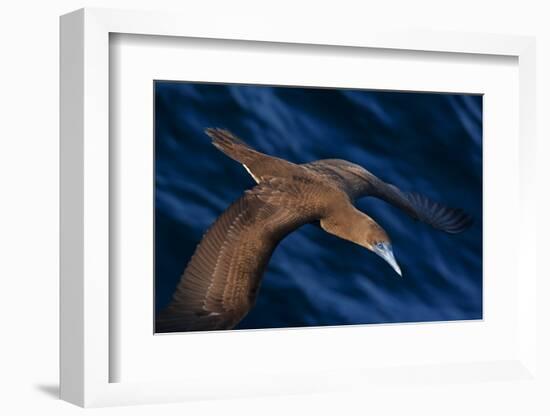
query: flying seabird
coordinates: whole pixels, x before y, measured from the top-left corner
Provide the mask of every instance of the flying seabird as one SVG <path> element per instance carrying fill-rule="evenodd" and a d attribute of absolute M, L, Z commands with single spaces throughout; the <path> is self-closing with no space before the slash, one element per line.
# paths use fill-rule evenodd
<path fill-rule="evenodd" d="M 365 196 L 377 197 L 401 209 L 413 218 L 448 233 L 460 233 L 472 223 L 471 217 L 459 209 L 449 208 L 416 193 L 403 192 L 393 185 L 386 183 L 362 167 L 344 160 L 328 159 L 302 164 L 297 164 L 256 151 L 225 129 L 210 128 L 205 131 L 212 139 L 214 146 L 234 160 L 240 162 L 258 185 L 248 190 L 225 210 L 203 236 L 185 270 L 169 305 L 157 315 L 154 332 L 174 332 L 231 329 L 235 327 L 254 306 L 263 273 L 275 248 L 284 237 L 304 224 L 317 222 L 328 233 L 357 244 L 379 255 L 401 276 L 401 270 L 394 256 L 390 240 L 385 230 L 369 216 L 355 208 L 353 200 Z"/>

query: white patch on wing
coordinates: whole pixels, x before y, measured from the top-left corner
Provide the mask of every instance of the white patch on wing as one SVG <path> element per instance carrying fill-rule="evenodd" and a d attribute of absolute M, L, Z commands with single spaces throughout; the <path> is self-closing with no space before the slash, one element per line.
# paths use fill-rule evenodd
<path fill-rule="evenodd" d="M 258 178 L 254 176 L 248 167 L 244 164 L 243 165 L 244 167 L 247 171 L 252 177 L 256 182 L 257 183 L 259 184 L 260 182 Z"/>

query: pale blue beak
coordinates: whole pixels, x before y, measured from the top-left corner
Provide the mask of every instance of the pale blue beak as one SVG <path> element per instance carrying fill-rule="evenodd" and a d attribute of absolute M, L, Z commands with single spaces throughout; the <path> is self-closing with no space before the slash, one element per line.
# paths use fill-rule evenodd
<path fill-rule="evenodd" d="M 396 261 L 392 248 L 391 244 L 385 243 L 379 243 L 373 246 L 373 250 L 376 254 L 383 258 L 386 262 L 390 264 L 393 269 L 402 277 L 402 273 L 400 268 Z"/>

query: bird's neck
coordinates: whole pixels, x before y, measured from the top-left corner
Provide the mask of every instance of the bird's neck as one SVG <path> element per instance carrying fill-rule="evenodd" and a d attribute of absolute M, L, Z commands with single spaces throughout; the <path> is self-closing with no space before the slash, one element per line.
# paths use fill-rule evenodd
<path fill-rule="evenodd" d="M 321 227 L 327 232 L 345 240 L 350 241 L 362 246 L 365 246 L 366 239 L 367 238 L 370 227 L 376 223 L 367 215 L 358 210 L 350 203 L 343 206 L 338 209 L 334 210 L 328 215 L 320 221 Z"/>

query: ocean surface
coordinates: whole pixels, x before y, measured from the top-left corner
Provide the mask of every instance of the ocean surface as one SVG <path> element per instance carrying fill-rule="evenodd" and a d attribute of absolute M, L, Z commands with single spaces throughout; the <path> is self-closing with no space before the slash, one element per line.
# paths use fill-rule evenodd
<path fill-rule="evenodd" d="M 205 231 L 228 206 L 255 183 L 242 166 L 217 150 L 204 133 L 206 127 L 225 127 L 260 151 L 298 164 L 326 158 L 341 158 L 360 165 L 403 190 L 422 193 L 434 200 L 467 211 L 474 219 L 474 225 L 462 234 L 450 235 L 414 221 L 403 212 L 378 199 L 366 197 L 357 201 L 358 208 L 372 217 L 386 230 L 392 241 L 394 253 L 404 275 L 401 279 L 383 259 L 363 248 L 328 234 L 316 225 L 305 225 L 285 238 L 276 249 L 263 279 L 256 305 L 237 329 L 482 319 L 482 95 L 395 92 L 214 84 L 156 81 L 155 86 L 155 299 L 157 311 L 167 305 L 185 267 Z"/>

